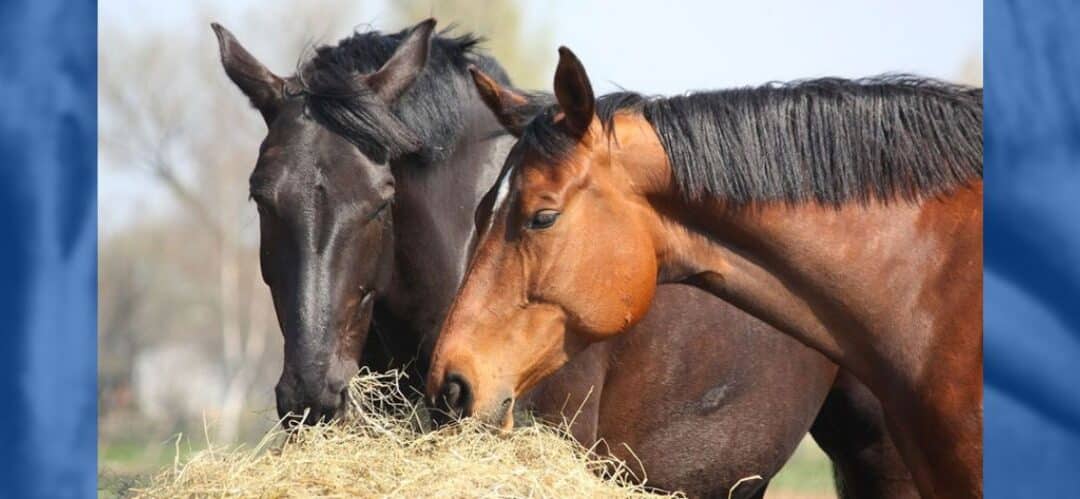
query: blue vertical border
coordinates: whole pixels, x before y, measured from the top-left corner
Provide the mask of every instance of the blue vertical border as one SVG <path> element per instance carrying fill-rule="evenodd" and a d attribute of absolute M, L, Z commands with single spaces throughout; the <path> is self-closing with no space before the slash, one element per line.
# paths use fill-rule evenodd
<path fill-rule="evenodd" d="M 986 497 L 1076 497 L 1080 492 L 1080 212 L 1080 2 L 1052 1 L 988 0 L 985 6 L 985 222 L 984 341 L 985 376 L 984 477 Z"/>
<path fill-rule="evenodd" d="M 0 435 L 0 497 L 92 497 L 96 495 L 96 445 L 97 201 L 96 197 L 97 91 L 96 2 L 9 0 L 0 3 L 0 52 L 4 61 L 0 68 L 0 159 L 0 349 Z"/>

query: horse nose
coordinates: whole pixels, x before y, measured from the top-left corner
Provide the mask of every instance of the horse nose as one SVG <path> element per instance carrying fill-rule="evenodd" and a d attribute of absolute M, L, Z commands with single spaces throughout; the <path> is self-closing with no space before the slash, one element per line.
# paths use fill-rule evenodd
<path fill-rule="evenodd" d="M 345 405 L 347 390 L 347 384 L 343 382 L 325 382 L 314 385 L 305 383 L 301 384 L 293 383 L 286 379 L 282 379 L 275 388 L 276 402 L 278 415 L 285 427 L 290 428 L 299 424 L 313 425 L 322 422 L 328 422 L 339 414 Z"/>
<path fill-rule="evenodd" d="M 472 404 L 473 394 L 470 384 L 465 377 L 457 373 L 450 373 L 447 377 L 444 383 L 441 391 L 436 401 L 437 405 L 447 413 L 446 415 L 452 417 L 463 417 L 467 416 Z"/>

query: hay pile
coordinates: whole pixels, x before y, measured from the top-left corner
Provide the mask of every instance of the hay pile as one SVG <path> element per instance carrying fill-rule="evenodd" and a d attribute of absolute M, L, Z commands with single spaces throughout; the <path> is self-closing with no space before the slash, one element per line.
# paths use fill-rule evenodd
<path fill-rule="evenodd" d="M 303 428 L 291 439 L 278 429 L 271 430 L 256 448 L 212 448 L 196 454 L 155 477 L 147 487 L 133 491 L 137 497 L 597 497 L 659 497 L 634 484 L 626 465 L 588 452 L 570 438 L 564 430 L 539 423 L 500 435 L 469 420 L 432 432 L 424 432 L 420 425 L 422 409 L 399 391 L 397 373 L 363 373 L 353 382 L 350 413 L 343 423 Z"/>

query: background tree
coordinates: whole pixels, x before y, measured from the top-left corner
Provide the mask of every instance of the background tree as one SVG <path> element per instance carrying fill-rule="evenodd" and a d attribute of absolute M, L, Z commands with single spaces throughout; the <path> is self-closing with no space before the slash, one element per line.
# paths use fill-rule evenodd
<path fill-rule="evenodd" d="M 265 126 L 222 72 L 215 39 L 206 21 L 196 30 L 173 32 L 131 32 L 118 25 L 104 28 L 99 57 L 101 116 L 100 146 L 104 168 L 138 171 L 137 179 L 167 194 L 161 202 L 171 208 L 156 218 L 142 218 L 106 236 L 103 247 L 101 290 L 102 367 L 110 389 L 131 381 L 133 360 L 145 350 L 160 345 L 186 345 L 215 358 L 221 367 L 223 395 L 217 406 L 205 409 L 216 418 L 217 437 L 224 441 L 236 440 L 245 407 L 256 393 L 265 405 L 280 356 L 280 339 L 268 293 L 258 273 L 256 214 L 247 201 L 247 182 Z M 325 15 L 330 12 L 347 14 L 355 7 L 348 2 L 328 0 L 252 11 L 243 25 L 233 26 L 249 46 L 282 74 L 290 73 L 299 54 L 312 43 L 314 34 L 349 32 L 348 15 Z M 185 376 L 184 372 L 162 372 L 159 376 Z"/>
<path fill-rule="evenodd" d="M 550 27 L 546 24 L 525 28 L 522 3 L 514 0 L 403 0 L 391 2 L 393 25 L 405 25 L 414 23 L 429 17 L 435 17 L 443 29 L 454 25 L 456 32 L 471 32 L 482 35 L 486 40 L 483 47 L 502 64 L 517 87 L 534 90 L 548 90 L 555 65 L 553 39 Z"/>

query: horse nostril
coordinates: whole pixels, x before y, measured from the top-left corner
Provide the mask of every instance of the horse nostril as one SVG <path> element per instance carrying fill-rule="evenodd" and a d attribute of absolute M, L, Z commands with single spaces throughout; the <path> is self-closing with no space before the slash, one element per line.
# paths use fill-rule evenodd
<path fill-rule="evenodd" d="M 471 404 L 472 398 L 471 389 L 469 384 L 465 378 L 456 373 L 451 373 L 447 379 L 442 391 L 442 396 L 443 402 L 450 411 L 458 413 L 461 416 L 467 416 L 466 412 Z"/>
<path fill-rule="evenodd" d="M 460 398 L 461 390 L 461 384 L 454 382 L 452 382 L 447 385 L 444 395 L 444 400 L 447 405 L 452 408 L 457 406 L 457 404 Z"/>

